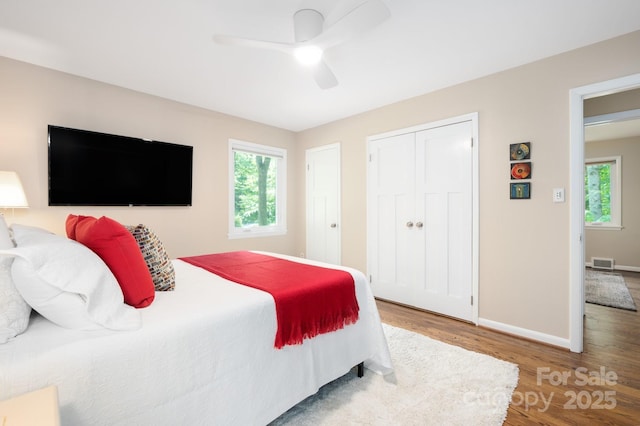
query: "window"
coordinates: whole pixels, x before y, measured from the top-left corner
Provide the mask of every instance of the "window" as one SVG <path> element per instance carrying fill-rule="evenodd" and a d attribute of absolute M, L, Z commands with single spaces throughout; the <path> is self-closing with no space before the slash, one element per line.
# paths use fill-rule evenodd
<path fill-rule="evenodd" d="M 286 149 L 277 148 L 230 139 L 229 144 L 230 182 L 229 217 L 229 238 L 236 238 L 281 235 L 286 234 Z"/>
<path fill-rule="evenodd" d="M 587 227 L 608 229 L 621 229 L 621 157 L 614 157 L 587 159 L 585 162 L 585 174 L 584 178 L 585 192 L 585 224 Z"/>

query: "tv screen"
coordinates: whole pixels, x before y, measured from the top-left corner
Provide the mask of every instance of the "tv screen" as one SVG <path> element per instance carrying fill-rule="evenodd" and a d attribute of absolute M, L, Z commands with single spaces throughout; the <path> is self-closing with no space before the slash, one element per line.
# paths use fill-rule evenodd
<path fill-rule="evenodd" d="M 48 125 L 48 164 L 49 206 L 190 206 L 192 202 L 192 173 L 193 147 L 182 145 Z"/>

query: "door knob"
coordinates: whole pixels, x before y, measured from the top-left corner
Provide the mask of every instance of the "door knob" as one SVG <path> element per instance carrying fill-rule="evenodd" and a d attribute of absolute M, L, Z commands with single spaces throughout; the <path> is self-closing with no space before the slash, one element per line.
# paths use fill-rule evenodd
<path fill-rule="evenodd" d="M 423 225 L 423 223 L 421 222 L 417 222 L 416 225 L 417 228 L 422 229 Z"/>
<path fill-rule="evenodd" d="M 330 226 L 332 228 L 336 228 L 337 226 L 337 224 L 335 223 L 331 223 Z"/>
<path fill-rule="evenodd" d="M 413 222 L 409 221 L 406 224 L 406 225 L 408 228 L 412 228 L 414 226 Z"/>

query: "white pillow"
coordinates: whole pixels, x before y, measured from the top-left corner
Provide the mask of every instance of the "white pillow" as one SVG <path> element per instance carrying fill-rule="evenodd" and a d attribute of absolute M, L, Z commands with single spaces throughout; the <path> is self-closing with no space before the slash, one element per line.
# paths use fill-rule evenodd
<path fill-rule="evenodd" d="M 4 215 L 0 214 L 0 249 L 14 248 L 13 242 L 11 238 L 9 230 L 4 219 Z"/>
<path fill-rule="evenodd" d="M 10 339 L 25 331 L 28 326 L 31 309 L 17 290 L 14 285 L 11 274 L 11 265 L 14 258 L 8 257 L 0 256 L 0 344 L 6 343 Z M 13 248 L 13 242 L 10 237 L 9 232 L 3 216 L 0 213 L 0 249 L 8 249 Z"/>
<path fill-rule="evenodd" d="M 123 294 L 115 278 L 109 269 L 99 257 L 89 249 L 81 244 L 41 229 L 22 225 L 12 225 L 17 248 L 0 251 L 0 253 L 11 254 L 15 256 L 12 268 L 12 274 L 16 288 L 32 308 L 51 321 L 65 328 L 88 330 L 105 328 L 116 330 L 133 330 L 141 327 L 141 315 L 135 309 L 124 304 Z"/>

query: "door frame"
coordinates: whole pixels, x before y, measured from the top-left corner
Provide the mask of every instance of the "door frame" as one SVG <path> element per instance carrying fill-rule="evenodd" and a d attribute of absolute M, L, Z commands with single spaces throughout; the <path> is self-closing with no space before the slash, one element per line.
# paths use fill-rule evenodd
<path fill-rule="evenodd" d="M 472 256 L 472 295 L 473 299 L 472 314 L 472 322 L 478 326 L 479 310 L 479 222 L 479 135 L 478 112 L 474 112 L 462 115 L 431 122 L 378 134 L 371 135 L 367 137 L 367 162 L 369 155 L 369 147 L 371 142 L 377 140 L 409 133 L 415 133 L 421 131 L 468 121 L 472 122 L 472 136 L 473 140 L 472 149 Z M 370 218 L 369 211 L 370 200 L 367 199 L 367 229 L 369 229 Z M 369 183 L 370 185 L 369 167 L 367 167 L 367 198 L 370 193 Z M 367 275 L 370 275 L 371 267 L 369 263 L 370 255 L 367 253 Z M 367 252 L 370 249 L 368 242 L 367 244 Z"/>
<path fill-rule="evenodd" d="M 570 90 L 570 236 L 569 305 L 569 349 L 573 352 L 582 352 L 584 341 L 584 278 L 585 258 L 584 235 L 584 163 L 585 159 L 584 134 L 584 117 L 583 100 L 624 91 L 640 87 L 640 73 L 575 88 Z"/>
<path fill-rule="evenodd" d="M 341 189 L 342 185 L 341 154 L 341 145 L 340 141 L 335 143 L 329 144 L 312 148 L 305 150 L 305 222 L 305 250 L 308 255 L 309 251 L 309 237 L 308 233 L 309 221 L 309 213 L 310 203 L 309 199 L 310 195 L 308 174 L 309 160 L 309 155 L 321 151 L 332 149 L 336 151 L 337 157 L 337 177 L 338 183 L 337 188 L 336 201 L 338 233 L 337 238 L 338 250 L 337 257 L 340 265 L 342 264 L 341 239 L 342 234 L 341 229 Z"/>

